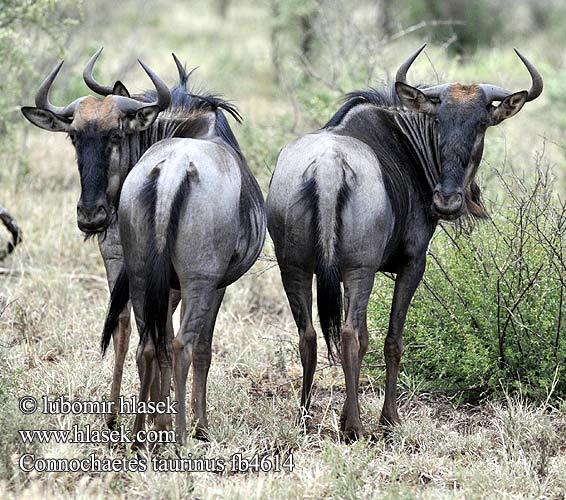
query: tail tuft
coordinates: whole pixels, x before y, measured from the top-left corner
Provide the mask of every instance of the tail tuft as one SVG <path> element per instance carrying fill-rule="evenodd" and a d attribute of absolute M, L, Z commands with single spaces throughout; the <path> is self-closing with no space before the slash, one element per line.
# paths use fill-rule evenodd
<path fill-rule="evenodd" d="M 127 305 L 129 300 L 129 279 L 127 274 L 125 265 L 123 265 L 111 293 L 110 304 L 103 329 L 101 341 L 101 348 L 102 354 L 104 357 L 113 333 L 119 325 L 119 316 Z"/>
<path fill-rule="evenodd" d="M 165 250 L 160 253 L 155 252 L 150 258 L 146 280 L 146 285 L 144 303 L 144 318 L 145 330 L 142 335 L 150 334 L 156 348 L 166 350 L 166 329 L 169 301 L 170 279 L 171 273 L 170 255 L 166 244 Z"/>
<path fill-rule="evenodd" d="M 332 344 L 335 350 L 339 355 L 340 351 L 342 326 L 342 310 L 343 304 L 341 288 L 341 274 L 338 265 L 326 265 L 326 263 L 318 263 L 316 270 L 317 294 L 317 306 L 321 327 L 330 357 L 334 358 Z"/>

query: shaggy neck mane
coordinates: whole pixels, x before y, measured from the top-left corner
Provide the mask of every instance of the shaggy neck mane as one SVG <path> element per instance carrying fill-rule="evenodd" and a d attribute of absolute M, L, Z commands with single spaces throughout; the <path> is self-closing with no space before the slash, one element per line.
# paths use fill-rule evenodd
<path fill-rule="evenodd" d="M 216 137 L 235 153 L 239 160 L 243 160 L 243 155 L 226 117 L 225 112 L 231 115 L 237 122 L 241 124 L 241 117 L 236 107 L 219 96 L 206 92 L 198 94 L 192 92 L 188 85 L 189 74 L 184 69 L 180 76 L 179 84 L 171 89 L 171 104 L 148 129 L 130 136 L 130 147 L 129 170 L 133 167 L 149 147 L 163 139 L 176 137 L 197 138 L 203 134 L 203 118 L 210 113 L 215 115 L 214 130 Z M 148 90 L 134 98 L 146 102 L 154 102 L 156 98 L 156 90 Z"/>
<path fill-rule="evenodd" d="M 349 93 L 346 97 L 346 101 L 323 128 L 339 134 L 353 137 L 367 144 L 375 153 L 383 170 L 384 183 L 396 214 L 407 214 L 410 206 L 411 186 L 418 192 L 427 207 L 432 203 L 432 192 L 440 178 L 441 166 L 438 142 L 438 128 L 434 120 L 430 115 L 414 112 L 404 107 L 394 89 L 370 89 Z M 486 214 L 481 201 L 479 186 L 473 180 L 465 195 L 468 215 L 477 218 L 483 218 Z"/>

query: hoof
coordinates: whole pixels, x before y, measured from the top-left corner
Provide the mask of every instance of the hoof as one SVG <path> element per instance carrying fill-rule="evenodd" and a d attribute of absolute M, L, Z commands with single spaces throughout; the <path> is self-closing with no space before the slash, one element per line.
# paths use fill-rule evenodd
<path fill-rule="evenodd" d="M 296 416 L 294 420 L 294 425 L 302 428 L 306 430 L 310 429 L 313 425 L 312 416 L 303 408 L 301 408 Z"/>
<path fill-rule="evenodd" d="M 171 430 L 172 428 L 172 419 L 171 415 L 165 414 L 160 414 L 162 415 L 157 415 L 155 419 L 153 421 L 153 426 L 154 430 L 160 431 L 163 430 Z"/>
<path fill-rule="evenodd" d="M 352 443 L 356 441 L 361 438 L 364 434 L 363 426 L 361 421 L 359 417 L 352 417 L 348 419 L 345 412 L 341 415 L 340 424 L 341 430 L 343 434 L 343 438 L 346 443 Z"/>
<path fill-rule="evenodd" d="M 382 412 L 380 419 L 380 425 L 386 428 L 390 429 L 400 424 L 402 422 L 401 421 L 397 413 L 391 414 L 389 414 Z"/>
<path fill-rule="evenodd" d="M 115 429 L 117 425 L 117 415 L 115 414 L 109 414 L 111 415 L 106 415 L 105 419 L 107 428 L 111 430 Z"/>
<path fill-rule="evenodd" d="M 357 441 L 362 437 L 364 433 L 363 428 L 361 424 L 357 426 L 347 426 L 343 432 L 343 438 L 345 443 L 349 444 L 353 443 Z"/>
<path fill-rule="evenodd" d="M 208 431 L 208 426 L 204 426 L 198 423 L 195 427 L 193 434 L 193 438 L 197 439 L 197 440 L 205 442 L 209 442 L 211 440 L 210 439 Z"/>

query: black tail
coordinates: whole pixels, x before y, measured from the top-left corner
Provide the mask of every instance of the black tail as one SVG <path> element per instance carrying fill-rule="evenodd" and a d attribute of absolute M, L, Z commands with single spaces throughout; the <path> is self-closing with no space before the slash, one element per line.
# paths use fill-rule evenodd
<path fill-rule="evenodd" d="M 166 329 L 171 276 L 171 256 L 169 244 L 166 244 L 162 253 L 155 252 L 150 257 L 147 268 L 147 273 L 145 282 L 144 315 L 145 331 L 143 335 L 150 333 L 155 346 L 159 349 L 165 349 L 166 339 Z"/>
<path fill-rule="evenodd" d="M 343 303 L 341 287 L 341 266 L 339 253 L 342 223 L 341 213 L 350 193 L 348 185 L 344 181 L 338 192 L 336 212 L 334 248 L 332 253 L 333 259 L 329 262 L 326 258 L 325 246 L 328 242 L 322 241 L 320 227 L 319 197 L 316 180 L 313 176 L 303 185 L 303 194 L 309 202 L 314 221 L 316 262 L 315 269 L 317 284 L 317 306 L 321 327 L 330 357 L 333 358 L 332 344 L 338 354 L 340 350 L 342 327 L 342 317 Z"/>
<path fill-rule="evenodd" d="M 119 322 L 119 317 L 129 301 L 129 281 L 125 266 L 125 264 L 121 269 L 111 293 L 110 305 L 107 314 L 102 334 L 101 343 L 101 347 L 102 355 L 104 356 L 110 342 L 113 333 L 118 326 Z"/>
<path fill-rule="evenodd" d="M 144 315 L 145 330 L 141 335 L 150 334 L 156 348 L 166 351 L 166 331 L 168 314 L 170 290 L 173 282 L 178 282 L 172 264 L 172 254 L 178 231 L 178 226 L 184 200 L 187 198 L 189 190 L 189 178 L 188 174 L 181 183 L 171 205 L 169 221 L 162 250 L 158 251 L 158 243 L 156 239 L 155 227 L 157 188 L 157 182 L 159 175 L 159 169 L 149 178 L 142 194 L 142 201 L 145 207 L 148 224 L 147 230 L 150 237 L 148 244 L 146 273 L 145 280 Z"/>

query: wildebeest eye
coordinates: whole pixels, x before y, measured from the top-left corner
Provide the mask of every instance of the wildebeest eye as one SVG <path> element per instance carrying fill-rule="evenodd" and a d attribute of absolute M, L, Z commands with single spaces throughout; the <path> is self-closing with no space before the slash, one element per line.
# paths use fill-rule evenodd
<path fill-rule="evenodd" d="M 68 131 L 68 136 L 72 143 L 75 144 L 77 136 L 76 135 L 74 132 L 70 131 L 69 133 Z"/>

